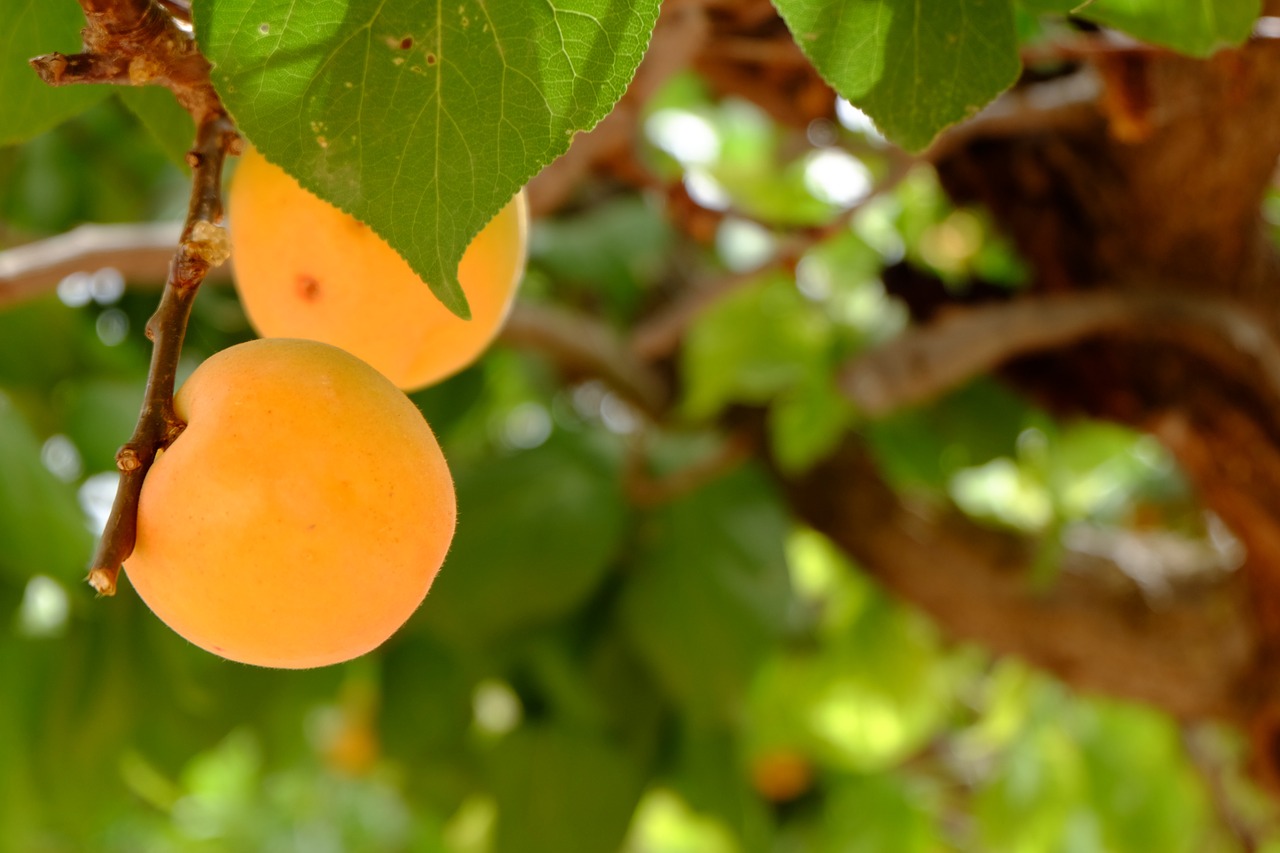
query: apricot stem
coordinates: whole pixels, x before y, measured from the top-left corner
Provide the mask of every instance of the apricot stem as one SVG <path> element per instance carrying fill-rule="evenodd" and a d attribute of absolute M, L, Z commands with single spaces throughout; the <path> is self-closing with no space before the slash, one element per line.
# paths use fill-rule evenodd
<path fill-rule="evenodd" d="M 221 224 L 223 209 L 221 186 L 225 156 L 240 153 L 241 139 L 209 80 L 210 63 L 199 53 L 193 34 L 177 24 L 174 13 L 158 0 L 80 0 L 88 24 L 83 31 L 84 52 L 68 56 L 56 52 L 30 60 L 32 67 L 48 84 L 105 83 L 166 86 L 192 115 L 197 133 L 187 160 L 193 171 L 192 190 L 185 222 L 157 310 L 147 323 L 146 331 L 153 344 L 144 401 L 134 434 L 118 453 L 116 461 L 121 477 L 112 508 L 86 579 L 100 595 L 113 595 L 121 566 L 136 544 L 138 503 L 143 482 L 158 452 L 173 442 L 185 426 L 174 410 L 173 398 L 178 361 L 193 301 L 206 273 L 229 257 L 229 241 Z"/>

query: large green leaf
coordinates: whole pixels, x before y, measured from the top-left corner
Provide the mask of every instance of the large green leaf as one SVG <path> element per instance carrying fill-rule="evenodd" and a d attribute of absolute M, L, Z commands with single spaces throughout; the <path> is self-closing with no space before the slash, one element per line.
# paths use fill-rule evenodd
<path fill-rule="evenodd" d="M 739 471 L 657 511 L 644 529 L 645 537 L 621 603 L 623 623 L 632 641 L 663 687 L 689 711 L 691 719 L 704 722 L 725 721 L 737 716 L 752 676 L 781 633 L 790 596 L 782 543 L 788 526 L 787 517 L 763 478 L 753 471 Z"/>
<path fill-rule="evenodd" d="M 643 772 L 625 753 L 606 740 L 582 731 L 545 726 L 523 728 L 506 737 L 493 754 L 492 783 L 498 806 L 498 819 L 494 849 L 498 853 L 564 853 L 569 850 L 584 853 L 611 853 L 619 848 L 642 789 Z"/>
<path fill-rule="evenodd" d="M 867 112 L 890 139 L 913 151 L 925 148 L 941 130 L 972 115 L 1014 82 L 1020 72 L 1012 0 L 955 0 L 925 4 L 915 0 L 773 0 L 802 50 L 838 93 Z"/>
<path fill-rule="evenodd" d="M 72 488 L 55 477 L 41 463 L 41 444 L 12 403 L 0 392 L 0 504 L 0 570 L 22 578 L 41 573 L 72 579 L 81 574 L 89 558 L 92 541 Z"/>
<path fill-rule="evenodd" d="M 120 99 L 148 130 L 169 159 L 185 171 L 190 171 L 186 161 L 186 154 L 194 145 L 195 127 L 190 114 L 180 106 L 172 93 L 164 88 L 153 86 L 140 87 L 121 87 L 118 92 Z"/>
<path fill-rule="evenodd" d="M 937 823 L 940 807 L 932 791 L 899 775 L 880 774 L 844 779 L 835 785 L 825 802 L 823 820 L 823 850 L 838 850 L 844 853 L 925 853 L 945 849 Z M 1005 849 L 1042 849 L 1015 847 Z"/>
<path fill-rule="evenodd" d="M 1208 56 L 1220 48 L 1241 43 L 1249 36 L 1254 22 L 1261 12 L 1261 0 L 1097 0 L 1080 11 L 1081 16 L 1124 31 L 1140 39 L 1169 47 L 1194 56 Z"/>
<path fill-rule="evenodd" d="M 724 298 L 701 316 L 690 332 L 681 351 L 681 369 L 687 390 L 683 406 L 689 417 L 708 418 L 730 402 L 769 403 L 781 394 L 825 373 L 834 330 L 819 308 L 801 296 L 792 278 L 773 274 Z"/>
<path fill-rule="evenodd" d="M 42 0 L 0 0 L 0 18 L 5 24 L 0 30 L 0 91 L 3 95 L 3 107 L 0 111 L 0 144 L 16 143 L 32 138 L 77 114 L 110 94 L 110 87 L 80 85 L 52 87 L 45 84 L 28 64 L 29 58 L 57 51 L 70 54 L 79 52 L 81 47 L 80 30 L 85 24 L 84 14 L 77 4 L 69 2 L 46 2 Z"/>
<path fill-rule="evenodd" d="M 457 643 L 474 644 L 497 638 L 506 632 L 550 621 L 573 610 L 594 590 L 623 543 L 625 508 L 617 477 L 606 460 L 567 437 L 557 436 L 542 447 L 505 458 L 497 457 L 458 472 L 457 488 L 459 525 L 449 556 L 424 605 L 422 619 L 434 632 Z"/>
<path fill-rule="evenodd" d="M 598 123 L 621 95 L 640 61 L 656 18 L 658 0 L 552 0 L 536 4 L 518 0 L 398 0 L 320 0 L 302 5 L 286 0 L 196 0 L 195 15 L 201 46 L 215 63 L 214 81 L 240 127 L 267 158 L 296 176 L 304 186 L 366 222 L 398 250 L 451 310 L 466 315 L 466 301 L 457 282 L 456 266 L 471 239 L 535 172 L 566 150 L 574 133 Z"/>

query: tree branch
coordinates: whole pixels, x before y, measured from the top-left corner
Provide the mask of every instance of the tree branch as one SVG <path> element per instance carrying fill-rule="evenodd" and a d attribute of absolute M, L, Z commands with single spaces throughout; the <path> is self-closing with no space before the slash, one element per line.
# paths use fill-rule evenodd
<path fill-rule="evenodd" d="M 908 507 L 881 478 L 866 451 L 851 438 L 833 455 L 798 477 L 777 474 L 793 508 L 803 520 L 832 539 L 891 591 L 928 612 L 949 635 L 979 642 L 997 652 L 1013 654 L 1056 674 L 1077 687 L 1154 704 L 1180 717 L 1243 719 L 1246 713 L 1246 676 L 1253 676 L 1258 642 L 1252 620 L 1240 619 L 1242 588 L 1237 572 L 1220 575 L 1218 582 L 1176 587 L 1158 600 L 1148 600 L 1134 581 L 1107 560 L 1068 551 L 1061 572 L 1050 589 L 1040 590 L 1029 581 L 1035 546 L 1014 536 L 984 528 L 959 515 L 938 515 Z"/>
<path fill-rule="evenodd" d="M 560 308 L 523 302 L 511 313 L 500 335 L 504 343 L 545 353 L 564 371 L 599 377 L 650 416 L 660 415 L 669 404 L 669 390 L 665 382 L 647 365 L 635 358 L 616 334 L 597 319 Z"/>
<path fill-rule="evenodd" d="M 116 454 L 121 477 L 108 521 L 92 562 L 87 580 L 102 595 L 114 594 L 119 569 L 136 544 L 138 505 L 143 481 L 159 450 L 171 444 L 185 426 L 173 410 L 173 395 L 178 361 L 192 304 L 208 269 L 222 264 L 231 254 L 226 232 L 219 224 L 222 218 L 221 177 L 224 159 L 240 138 L 226 115 L 215 115 L 200 123 L 192 156 L 194 171 L 192 192 L 187 216 L 158 309 L 147 324 L 147 336 L 154 342 L 142 411 L 132 439 Z"/>
<path fill-rule="evenodd" d="M 73 273 L 110 267 L 118 270 L 127 281 L 164 281 L 175 244 L 181 239 L 183 224 L 168 223 L 112 224 L 85 224 L 63 234 L 0 251 L 0 309 L 51 292 L 63 278 Z M 225 266 L 210 271 L 209 279 L 225 279 L 229 276 Z"/>
<path fill-rule="evenodd" d="M 923 402 L 1019 356 L 1062 347 L 1094 335 L 1119 331 L 1144 337 L 1174 337 L 1179 344 L 1194 348 L 1215 361 L 1241 354 L 1255 362 L 1273 391 L 1280 397 L 1280 346 L 1264 323 L 1243 307 L 1225 299 L 1164 292 L 1078 292 L 1067 295 L 1022 296 L 1011 302 L 949 311 L 934 323 L 912 328 L 890 342 L 855 359 L 840 372 L 838 383 L 843 392 L 867 414 L 881 416 L 907 405 Z"/>
<path fill-rule="evenodd" d="M 0 309 L 53 291 L 63 278 L 72 273 L 109 267 L 119 270 L 128 281 L 157 282 L 165 278 L 173 245 L 182 235 L 182 226 L 174 223 L 83 225 L 68 233 L 0 251 Z M 669 388 L 663 378 L 632 353 L 618 335 L 595 318 L 552 306 L 517 302 L 499 337 L 504 343 L 545 354 L 567 373 L 599 377 L 650 416 L 661 414 L 669 403 Z M 229 266 L 210 268 L 205 281 L 229 282 Z"/>
<path fill-rule="evenodd" d="M 32 58 L 29 63 L 49 86 L 82 83 L 110 83 L 132 85 L 163 85 L 171 90 L 181 105 L 189 111 L 198 126 L 211 117 L 226 114 L 210 81 L 210 64 L 199 52 L 194 38 L 160 3 L 149 0 L 80 0 L 88 22 L 83 31 L 84 48 L 82 54 L 66 55 L 57 52 Z"/>
<path fill-rule="evenodd" d="M 132 439 L 116 454 L 121 478 L 109 518 L 90 567 L 88 582 L 102 595 L 113 595 L 120 567 L 136 543 L 138 504 L 143 481 L 158 452 L 171 443 L 185 426 L 173 409 L 173 391 L 181 347 L 194 297 L 207 272 L 229 258 L 230 248 L 222 220 L 221 178 L 225 156 L 240 153 L 241 140 L 210 81 L 210 64 L 200 53 L 189 28 L 183 28 L 166 8 L 154 0 L 79 0 L 86 16 L 83 53 L 70 56 L 55 53 L 33 58 L 30 64 L 48 85 L 87 83 L 153 84 L 167 86 L 196 122 L 196 138 L 187 160 L 193 171 L 192 190 L 187 213 L 159 306 L 147 325 L 147 336 L 154 342 L 142 411 Z M 27 250 L 27 281 L 48 273 L 35 250 Z"/>

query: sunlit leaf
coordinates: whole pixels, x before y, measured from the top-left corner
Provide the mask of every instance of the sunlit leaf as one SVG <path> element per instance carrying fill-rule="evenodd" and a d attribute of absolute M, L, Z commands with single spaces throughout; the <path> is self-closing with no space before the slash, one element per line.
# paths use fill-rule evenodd
<path fill-rule="evenodd" d="M 729 715 L 745 695 L 750 678 L 778 636 L 785 617 L 787 578 L 781 542 L 788 523 L 774 496 L 756 473 L 744 471 L 723 479 L 686 498 L 658 509 L 647 523 L 641 551 L 636 557 L 622 603 L 622 619 L 637 648 L 669 694 L 686 706 L 695 719 L 719 719 Z"/>
<path fill-rule="evenodd" d="M 824 372 L 833 329 L 818 309 L 800 295 L 793 280 L 784 276 L 769 276 L 721 299 L 700 318 L 687 337 L 681 353 L 681 367 L 687 386 L 684 408 L 691 417 L 708 417 L 730 402 L 766 403 L 784 391 Z"/>
<path fill-rule="evenodd" d="M 625 525 L 621 490 L 607 462 L 570 438 L 560 436 L 542 447 L 505 458 L 493 458 L 459 473 L 457 484 L 459 525 L 450 553 L 422 609 L 423 624 L 456 642 L 477 643 L 493 639 L 510 630 L 552 620 L 576 607 L 598 584 L 620 546 Z"/>
<path fill-rule="evenodd" d="M 297 177 L 303 186 L 362 219 L 399 251 L 454 313 L 468 314 L 457 278 L 457 264 L 471 239 L 534 173 L 566 150 L 574 133 L 598 123 L 622 94 L 646 47 L 657 14 L 657 1 L 561 0 L 537 4 L 518 0 L 417 0 L 389 3 L 372 0 L 320 0 L 300 6 L 290 0 L 196 0 L 195 18 L 201 46 L 215 63 L 214 81 L 240 127 L 265 156 Z"/>
<path fill-rule="evenodd" d="M 1224 47 L 1241 44 L 1249 35 L 1254 22 L 1262 10 L 1261 0 L 1096 0 L 1080 11 L 1081 16 L 1124 31 L 1140 39 L 1169 47 L 1194 56 L 1207 56 Z"/>
<path fill-rule="evenodd" d="M 838 93 L 868 113 L 889 138 L 910 150 L 923 150 L 945 127 L 969 117 L 1015 81 L 1020 69 L 1011 0 L 959 0 L 925 5 L 911 0 L 774 0 L 799 46 Z"/>

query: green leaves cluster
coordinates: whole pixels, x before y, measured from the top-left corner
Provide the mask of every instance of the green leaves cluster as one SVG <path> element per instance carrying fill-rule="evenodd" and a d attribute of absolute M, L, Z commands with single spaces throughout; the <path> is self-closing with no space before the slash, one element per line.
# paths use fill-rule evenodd
<path fill-rule="evenodd" d="M 542 167 L 566 150 L 575 132 L 590 128 L 610 110 L 639 64 L 656 18 L 657 0 L 621 4 L 595 0 L 558 0 L 548 3 L 450 1 L 385 4 L 371 0 L 324 0 L 301 7 L 285 0 L 204 0 L 193 8 L 202 48 L 215 64 L 215 83 L 240 127 L 268 158 L 299 177 L 304 186 L 365 221 L 404 254 L 447 306 L 466 317 L 468 309 L 456 277 L 456 266 L 472 236 Z"/>
<path fill-rule="evenodd" d="M 499 349 L 474 369 L 415 397 L 445 445 L 459 488 L 460 534 L 425 608 L 379 653 L 341 668 L 295 674 L 228 665 L 184 644 L 128 594 L 95 606 L 78 584 L 92 535 L 84 508 L 135 417 L 148 354 L 140 331 L 154 300 L 146 293 L 72 308 L 51 298 L 0 314 L 0 754 L 0 849 L 346 849 L 357 851 L 772 850 L 1105 849 L 1118 851 L 1228 849 L 1170 722 L 1150 712 L 1072 697 L 1057 684 L 944 643 L 924 618 L 897 605 L 816 533 L 796 529 L 768 475 L 750 465 L 646 507 L 624 487 L 636 462 L 624 406 L 603 387 L 564 384 L 538 360 Z M 371 222 L 460 310 L 451 271 L 468 239 L 511 193 L 611 108 L 643 55 L 658 3 L 593 0 L 424 2 L 196 0 L 196 28 L 227 102 L 250 139 L 314 190 Z M 639 465 L 658 477 L 677 474 L 717 451 L 709 425 L 738 405 L 763 409 L 772 456 L 788 471 L 808 467 L 856 427 L 896 486 L 923 498 L 945 496 L 987 521 L 1041 531 L 1069 523 L 1111 523 L 1134 502 L 1166 516 L 1189 504 L 1171 467 L 1127 432 L 1090 426 L 1063 428 L 991 384 L 978 383 L 928 407 L 865 424 L 830 383 L 838 366 L 903 322 L 877 277 L 883 264 L 906 260 L 947 279 L 1017 280 L 1018 268 L 973 212 L 949 209 L 928 177 L 916 172 L 798 260 L 749 276 L 690 325 L 676 366 L 683 392 L 671 425 L 651 429 Z M 191 127 L 163 92 L 31 86 L 28 53 L 76 49 L 74 5 L 0 0 L 8 28 L 0 36 L 0 145 L 0 179 L 2 236 L 63 230 L 84 219 L 129 221 L 181 212 L 187 187 L 157 153 L 179 162 Z M 641 196 L 614 197 L 541 228 L 524 295 L 592 305 L 614 322 L 628 325 L 670 280 L 672 248 L 696 253 L 701 272 L 748 269 L 723 234 L 736 231 L 766 264 L 791 229 L 826 225 L 848 205 L 815 194 L 782 133 L 752 107 L 715 105 L 683 79 L 655 106 L 703 119 L 722 147 L 712 163 L 653 158 L 673 181 L 692 175 L 718 183 L 733 209 L 713 251 L 679 242 L 659 205 Z M 819 71 L 898 143 L 917 148 L 991 99 L 1017 76 L 1017 36 L 1029 15 L 1071 13 L 1066 0 L 961 0 L 920 11 L 902 0 L 777 0 L 782 14 Z M 1158 3 L 1098 0 L 1075 13 L 1198 56 L 1246 36 L 1257 0 Z M 188 337 L 190 362 L 250 335 L 235 298 L 215 288 L 201 295 Z M 873 182 L 887 171 L 871 153 L 858 159 Z M 790 768 L 793 794 L 780 797 L 777 767 Z M 123 321 L 132 330 L 119 342 L 101 331 Z M 1013 512 L 1039 501 L 1049 520 Z"/>
<path fill-rule="evenodd" d="M 214 82 L 247 138 L 309 189 L 368 223 L 407 259 L 452 311 L 469 313 L 456 277 L 456 266 L 469 241 L 521 186 L 608 113 L 641 62 L 656 19 L 658 0 L 616 4 L 600 0 L 556 0 L 545 4 L 428 0 L 387 4 L 364 0 L 322 0 L 302 6 L 283 0 L 197 0 L 193 9 L 199 44 L 215 64 Z M 776 0 L 778 8 L 803 51 L 837 92 L 869 114 L 889 138 L 911 150 L 923 149 L 946 127 L 971 116 L 1016 80 L 1020 69 L 1016 18 L 1036 13 L 1073 11 L 1074 3 L 967 0 L 922 6 L 905 0 Z M 6 110 L 0 117 L 0 143 L 23 141 L 86 108 L 109 94 L 103 87 L 71 87 L 52 92 L 24 64 L 31 51 L 75 51 L 79 14 L 73 5 L 4 0 L 7 29 L 0 37 L 0 91 L 6 92 Z M 1180 0 L 1176 4 L 1141 0 L 1097 0 L 1074 9 L 1077 15 L 1196 56 L 1247 38 L 1261 0 Z M 191 126 L 173 106 L 146 93 L 121 95 L 179 163 Z"/>

